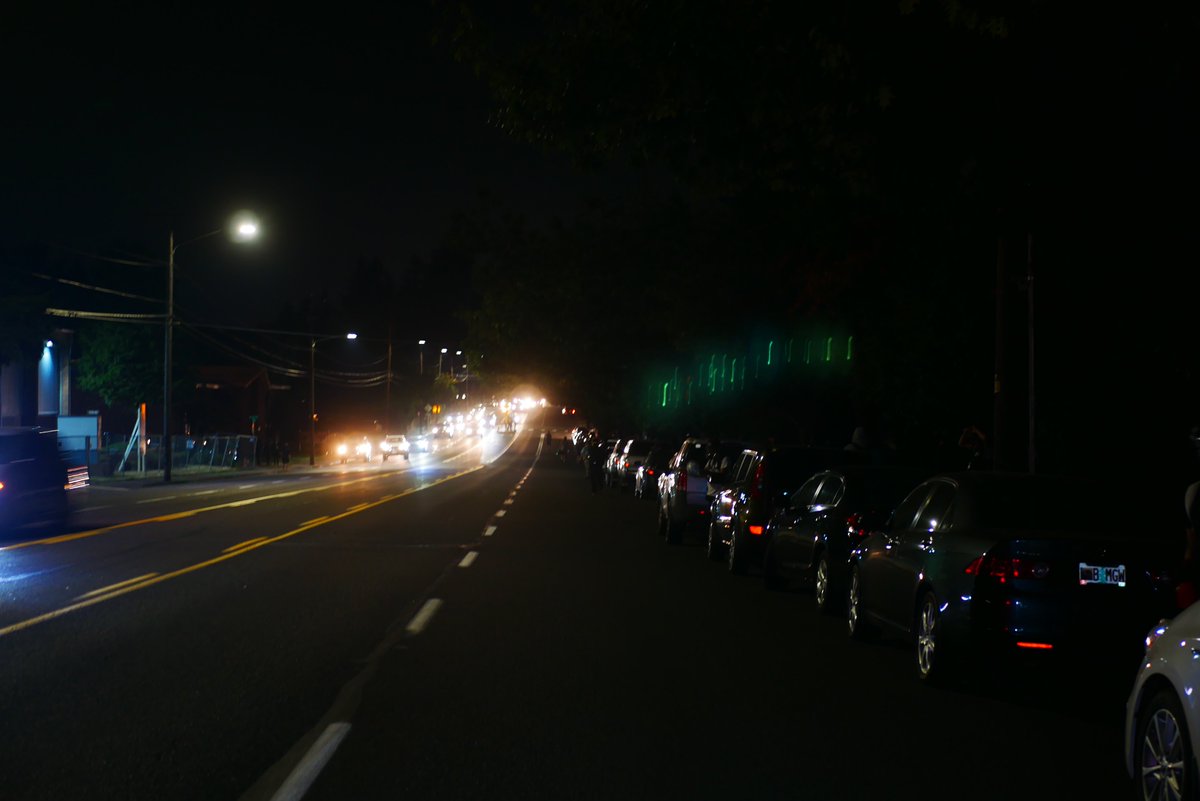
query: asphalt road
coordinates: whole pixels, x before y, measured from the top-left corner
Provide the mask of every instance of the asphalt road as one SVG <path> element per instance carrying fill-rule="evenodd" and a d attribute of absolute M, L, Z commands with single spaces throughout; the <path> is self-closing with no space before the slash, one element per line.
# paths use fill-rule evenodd
<path fill-rule="evenodd" d="M 1074 669 L 1004 669 L 944 691 L 920 686 L 907 644 L 849 642 L 840 619 L 816 615 L 805 592 L 769 592 L 756 576 L 734 577 L 705 559 L 699 540 L 671 547 L 656 537 L 653 504 L 614 491 L 592 495 L 580 470 L 537 450 L 536 424 L 503 452 L 449 451 L 414 464 L 265 479 L 266 484 L 130 488 L 120 500 L 79 516 L 69 537 L 0 544 L 0 799 L 696 798 L 1122 798 L 1132 792 L 1121 763 L 1121 719 L 1130 676 L 1096 676 Z"/>

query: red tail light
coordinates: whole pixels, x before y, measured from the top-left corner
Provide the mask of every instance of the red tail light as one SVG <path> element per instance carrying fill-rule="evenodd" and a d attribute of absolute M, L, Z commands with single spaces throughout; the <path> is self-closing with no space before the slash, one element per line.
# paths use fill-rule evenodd
<path fill-rule="evenodd" d="M 625 469 L 627 469 L 630 467 L 630 463 L 627 459 L 623 464 Z"/>
<path fill-rule="evenodd" d="M 1016 645 L 1021 648 L 1027 649 L 1044 650 L 1052 650 L 1054 646 L 1049 643 L 1019 641 L 1017 641 Z"/>
<path fill-rule="evenodd" d="M 756 536 L 762 536 L 764 529 L 764 527 L 760 525 L 748 525 L 748 531 L 751 535 Z"/>
<path fill-rule="evenodd" d="M 764 466 L 761 461 L 757 467 L 750 488 L 750 496 L 751 500 L 761 500 L 763 496 L 764 482 Z"/>
<path fill-rule="evenodd" d="M 652 469 L 647 469 L 647 474 L 653 476 L 656 472 Z"/>
<path fill-rule="evenodd" d="M 984 554 L 971 562 L 964 570 L 967 575 L 982 576 L 995 580 L 998 584 L 1005 584 L 1010 579 L 1045 579 L 1049 573 L 1049 565 L 1044 562 L 1038 562 L 1028 558 L 1001 556 L 994 556 L 990 554 Z"/>
<path fill-rule="evenodd" d="M 687 472 L 685 468 L 677 473 L 677 490 L 686 494 L 688 482 Z"/>
<path fill-rule="evenodd" d="M 860 542 L 867 537 L 869 533 L 864 524 L 865 520 L 863 515 L 859 513 L 853 513 L 846 520 L 848 536 L 852 544 Z"/>

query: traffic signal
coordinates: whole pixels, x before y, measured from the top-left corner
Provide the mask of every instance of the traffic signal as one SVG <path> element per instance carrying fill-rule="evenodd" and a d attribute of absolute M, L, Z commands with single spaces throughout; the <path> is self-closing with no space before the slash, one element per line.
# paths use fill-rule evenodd
<path fill-rule="evenodd" d="M 441 412 L 441 405 L 439 404 L 435 404 L 432 408 L 432 413 L 435 414 L 440 414 Z"/>

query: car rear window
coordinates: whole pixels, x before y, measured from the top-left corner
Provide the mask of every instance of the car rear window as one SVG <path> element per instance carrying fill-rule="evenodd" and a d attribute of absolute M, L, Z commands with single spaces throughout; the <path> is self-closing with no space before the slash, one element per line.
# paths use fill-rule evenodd
<path fill-rule="evenodd" d="M 1131 492 L 1129 486 L 1119 487 L 1115 482 L 1051 478 L 1030 480 L 1026 476 L 985 482 L 974 493 L 975 519 L 981 527 L 1055 531 L 1080 531 L 1114 532 L 1160 538 L 1182 537 L 1164 513 L 1167 509 L 1136 507 L 1144 499 Z"/>

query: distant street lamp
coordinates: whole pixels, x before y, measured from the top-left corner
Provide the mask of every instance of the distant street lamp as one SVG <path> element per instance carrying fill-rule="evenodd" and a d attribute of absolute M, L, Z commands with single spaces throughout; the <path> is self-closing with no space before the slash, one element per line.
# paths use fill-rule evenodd
<path fill-rule="evenodd" d="M 229 231 L 234 242 L 246 242 L 256 239 L 259 233 L 259 223 L 246 213 L 240 213 L 231 220 L 229 225 L 192 238 L 176 245 L 173 230 L 169 232 L 168 282 L 164 342 L 163 396 L 164 402 L 162 429 L 162 445 L 160 452 L 163 470 L 163 481 L 168 484 L 171 480 L 172 456 L 172 447 L 170 431 L 170 422 L 172 407 L 172 390 L 171 386 L 172 370 L 174 310 L 174 273 L 175 253 L 179 247 Z"/>
<path fill-rule="evenodd" d="M 315 428 L 317 416 L 315 404 L 315 350 L 317 342 L 333 339 L 339 339 L 354 340 L 358 337 L 357 333 L 351 332 L 344 335 L 314 336 L 310 337 L 310 396 L 309 400 L 310 410 L 310 466 L 315 466 Z"/>
<path fill-rule="evenodd" d="M 438 375 L 440 376 L 442 372 L 442 356 L 448 352 L 448 348 L 441 348 L 439 356 L 438 369 Z"/>
<path fill-rule="evenodd" d="M 426 344 L 426 340 L 422 339 L 418 341 L 419 349 L 419 374 L 423 375 L 423 346 Z"/>

